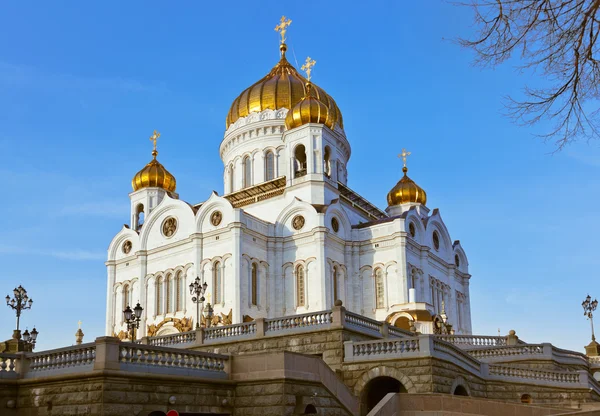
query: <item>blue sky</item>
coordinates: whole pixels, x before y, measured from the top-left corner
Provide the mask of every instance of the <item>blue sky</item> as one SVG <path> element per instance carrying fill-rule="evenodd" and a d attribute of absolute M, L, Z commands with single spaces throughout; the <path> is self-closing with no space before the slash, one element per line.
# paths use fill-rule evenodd
<path fill-rule="evenodd" d="M 213 189 L 222 194 L 222 164 L 217 153 L 230 103 L 245 88 L 263 76 L 278 61 L 278 38 L 273 29 L 283 13 L 294 21 L 288 32 L 289 60 L 302 62 L 308 54 L 317 61 L 312 79 L 335 98 L 344 115 L 346 133 L 354 151 L 349 164 L 349 186 L 384 209 L 386 194 L 401 176 L 401 165 L 396 156 L 404 146 L 412 152 L 409 175 L 427 191 L 429 208 L 439 207 L 453 239 L 460 239 L 470 261 L 473 326 L 475 333 L 495 334 L 513 329 L 527 342 L 548 342 L 580 351 L 590 338 L 589 326 L 579 305 L 588 292 L 600 297 L 597 212 L 600 180 L 599 142 L 572 146 L 559 153 L 533 136 L 550 127 L 519 128 L 502 115 L 502 97 L 509 93 L 518 96 L 524 84 L 543 85 L 540 81 L 516 70 L 517 59 L 495 69 L 474 68 L 472 53 L 459 47 L 451 39 L 473 33 L 471 11 L 442 1 L 421 2 L 375 1 L 368 2 L 306 1 L 276 5 L 272 2 L 177 2 L 139 1 L 3 3 L 0 35 L 0 176 L 4 189 L 0 211 L 0 298 L 21 283 L 34 299 L 33 310 L 24 312 L 22 324 L 40 330 L 38 349 L 54 348 L 73 343 L 78 320 L 82 320 L 86 342 L 104 334 L 106 277 L 104 262 L 111 237 L 128 221 L 130 178 L 151 158 L 150 133 L 160 130 L 159 159 L 177 176 L 179 196 L 192 204 L 205 200 Z M 0 338 L 8 339 L 14 327 L 13 312 L 3 306 L 0 310 Z"/>

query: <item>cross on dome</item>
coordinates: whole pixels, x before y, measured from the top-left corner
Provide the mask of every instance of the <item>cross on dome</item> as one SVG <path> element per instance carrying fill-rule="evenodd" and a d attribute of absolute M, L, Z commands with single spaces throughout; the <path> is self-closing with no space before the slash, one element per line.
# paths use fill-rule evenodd
<path fill-rule="evenodd" d="M 274 30 L 278 32 L 281 36 L 281 42 L 279 43 L 284 44 L 286 39 L 285 36 L 287 29 L 287 28 L 292 22 L 291 18 L 286 20 L 286 16 L 282 16 L 280 20 L 280 23 L 276 26 Z"/>
<path fill-rule="evenodd" d="M 313 59 L 312 61 L 310 57 L 307 57 L 305 62 L 303 66 L 302 64 L 301 70 L 305 71 L 305 72 L 307 76 L 307 80 L 310 81 L 311 79 L 311 75 L 312 69 L 316 63 L 317 62 Z"/>
<path fill-rule="evenodd" d="M 406 164 L 408 155 L 411 155 L 411 152 L 407 152 L 405 148 L 403 148 L 401 153 L 397 156 L 400 158 L 402 158 L 403 162 L 403 167 L 406 168 L 407 168 L 407 164 Z"/>
<path fill-rule="evenodd" d="M 157 140 L 160 136 L 160 133 L 155 130 L 154 131 L 151 137 L 148 139 L 153 142 L 153 153 L 156 152 L 157 144 Z"/>

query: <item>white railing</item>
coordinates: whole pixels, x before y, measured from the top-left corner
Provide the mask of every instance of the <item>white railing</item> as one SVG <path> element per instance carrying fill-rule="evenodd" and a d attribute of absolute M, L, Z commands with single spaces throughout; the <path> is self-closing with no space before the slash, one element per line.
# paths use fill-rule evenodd
<path fill-rule="evenodd" d="M 489 375 L 499 377 L 506 378 L 519 379 L 525 381 L 545 382 L 567 384 L 580 384 L 580 373 L 576 372 L 553 371 L 547 370 L 539 370 L 513 367 L 497 365 L 489 365 Z"/>
<path fill-rule="evenodd" d="M 345 361 L 352 361 L 375 360 L 387 359 L 414 356 L 420 352 L 420 348 L 419 337 L 414 339 L 398 340 L 377 340 L 371 341 L 349 342 L 345 343 Z"/>
<path fill-rule="evenodd" d="M 19 374 L 18 372 L 19 370 L 18 366 L 20 358 L 17 354 L 4 353 L 0 353 L 0 379 L 17 378 Z"/>
<path fill-rule="evenodd" d="M 444 341 L 460 346 L 462 348 L 479 347 L 506 346 L 506 337 L 500 336 L 489 336 L 467 335 L 437 335 L 438 338 Z"/>
<path fill-rule="evenodd" d="M 52 375 L 91 370 L 95 361 L 96 351 L 96 346 L 93 342 L 85 344 L 36 353 L 28 355 L 29 365 L 27 377 L 31 376 Z"/>
<path fill-rule="evenodd" d="M 483 348 L 485 349 L 470 350 L 469 354 L 477 359 L 486 361 L 486 360 L 494 358 L 504 358 L 516 356 L 531 355 L 544 355 L 544 347 L 540 344 L 527 344 L 525 345 Z"/>
<path fill-rule="evenodd" d="M 275 332 L 293 329 L 311 327 L 318 327 L 329 326 L 332 322 L 332 311 L 323 311 L 321 312 L 310 313 L 286 317 L 279 318 L 265 319 L 265 332 Z"/>
<path fill-rule="evenodd" d="M 126 370 L 159 373 L 160 374 L 179 375 L 204 376 L 220 378 L 227 378 L 226 367 L 228 356 L 203 352 L 180 349 L 160 347 L 155 347 L 129 343 L 122 343 L 119 347 L 119 360 L 121 369 Z"/>
<path fill-rule="evenodd" d="M 344 315 L 344 326 L 356 327 L 360 329 L 375 333 L 381 334 L 382 330 L 383 323 L 363 316 L 361 315 L 346 311 Z"/>
<path fill-rule="evenodd" d="M 592 357 L 588 357 L 589 362 L 594 365 L 600 365 L 600 356 L 590 356 Z"/>
<path fill-rule="evenodd" d="M 451 361 L 457 365 L 475 373 L 479 375 L 481 372 L 481 363 L 475 358 L 458 347 L 450 343 L 434 337 L 433 342 L 433 351 L 431 355 L 433 356 Z"/>
<path fill-rule="evenodd" d="M 192 343 L 196 341 L 196 331 L 190 331 L 174 334 L 166 335 L 149 338 L 149 345 L 156 346 L 170 346 L 184 344 Z"/>
<path fill-rule="evenodd" d="M 254 334 L 256 333 L 256 322 L 248 322 L 244 323 L 219 327 L 204 328 L 204 335 L 205 341 L 226 339 L 243 337 L 244 336 Z"/>
<path fill-rule="evenodd" d="M 388 326 L 388 335 L 394 337 L 404 338 L 406 337 L 415 336 L 415 334 L 410 331 L 402 329 L 397 327 L 392 326 Z"/>

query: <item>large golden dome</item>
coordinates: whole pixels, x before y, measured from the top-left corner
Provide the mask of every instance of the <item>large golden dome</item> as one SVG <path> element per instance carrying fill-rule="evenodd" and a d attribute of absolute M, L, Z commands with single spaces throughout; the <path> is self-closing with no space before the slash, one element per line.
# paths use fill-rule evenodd
<path fill-rule="evenodd" d="M 419 203 L 425 206 L 427 199 L 426 192 L 407 176 L 407 168 L 403 166 L 403 171 L 404 175 L 401 179 L 392 189 L 388 194 L 387 197 L 388 206 L 393 206 L 408 203 Z"/>
<path fill-rule="evenodd" d="M 281 59 L 266 76 L 242 92 L 233 102 L 226 119 L 226 129 L 240 118 L 245 117 L 254 112 L 260 112 L 267 109 L 276 110 L 284 107 L 290 110 L 306 96 L 306 85 L 307 81 L 287 60 L 285 56 L 286 44 L 280 44 Z M 312 83 L 312 94 L 327 107 L 331 121 L 331 128 L 336 124 L 343 128 L 343 121 L 341 112 L 332 97 L 319 87 Z"/>
<path fill-rule="evenodd" d="M 302 99 L 288 111 L 285 121 L 286 128 L 289 130 L 308 123 L 316 123 L 323 124 L 332 129 L 336 120 L 334 118 L 328 107 L 324 103 L 314 96 L 312 84 L 310 82 L 306 85 L 307 95 Z"/>
<path fill-rule="evenodd" d="M 170 192 L 174 192 L 176 188 L 176 179 L 162 164 L 157 161 L 156 157 L 158 153 L 155 149 L 152 153 L 154 159 L 148 163 L 145 167 L 136 174 L 132 180 L 132 187 L 134 191 L 144 188 L 151 187 L 158 187 Z"/>

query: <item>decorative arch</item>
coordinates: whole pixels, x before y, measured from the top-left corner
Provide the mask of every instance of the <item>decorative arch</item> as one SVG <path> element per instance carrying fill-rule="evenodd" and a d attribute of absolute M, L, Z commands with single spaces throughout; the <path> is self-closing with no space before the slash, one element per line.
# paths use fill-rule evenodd
<path fill-rule="evenodd" d="M 311 225 L 312 220 L 317 212 L 313 206 L 306 202 L 302 201 L 295 197 L 293 197 L 292 201 L 282 210 L 275 222 L 275 236 L 279 237 L 284 236 L 284 232 L 287 231 L 286 235 L 291 235 L 294 230 L 286 230 L 286 224 L 296 215 L 302 213 L 305 215 L 306 223 L 302 231 L 308 230 Z"/>
<path fill-rule="evenodd" d="M 399 381 L 406 389 L 408 393 L 417 393 L 415 386 L 408 376 L 407 376 L 399 370 L 393 367 L 387 366 L 377 366 L 366 371 L 360 376 L 355 385 L 354 388 L 355 395 L 360 397 L 361 393 L 368 382 L 375 378 L 384 376 L 394 378 Z"/>
<path fill-rule="evenodd" d="M 208 200 L 204 202 L 196 213 L 195 218 L 195 226 L 196 232 L 202 232 L 202 228 L 206 220 L 212 213 L 216 209 L 221 209 L 223 216 L 223 218 L 219 227 L 221 227 L 229 222 L 232 216 L 233 208 L 231 204 L 226 198 L 220 197 L 217 193 L 213 191 Z"/>
<path fill-rule="evenodd" d="M 191 214 L 192 222 L 194 213 L 191 206 L 183 201 L 172 198 L 167 193 L 157 207 L 147 216 L 145 226 L 142 228 L 140 236 L 140 250 L 147 250 L 148 240 L 149 236 L 156 222 L 166 213 L 172 211 L 178 211 L 180 215 L 178 220 L 179 224 L 179 227 L 183 226 L 185 221 L 183 217 Z M 178 236 L 177 240 L 181 239 L 184 233 L 178 233 L 177 236 Z"/>
<path fill-rule="evenodd" d="M 471 396 L 471 393 L 470 388 L 468 382 L 461 376 L 457 376 L 454 380 L 449 392 L 451 394 L 456 394 L 456 390 L 458 387 L 462 387 L 466 392 L 468 396 Z M 463 394 L 458 394 L 461 395 L 465 395 Z"/>
<path fill-rule="evenodd" d="M 117 235 L 113 239 L 109 245 L 108 252 L 108 261 L 115 260 L 118 258 L 134 255 L 135 251 L 140 250 L 139 234 L 135 231 L 124 225 Z M 121 248 L 123 244 L 126 240 L 130 240 L 132 243 L 132 247 L 130 253 L 126 255 L 122 253 Z"/>

